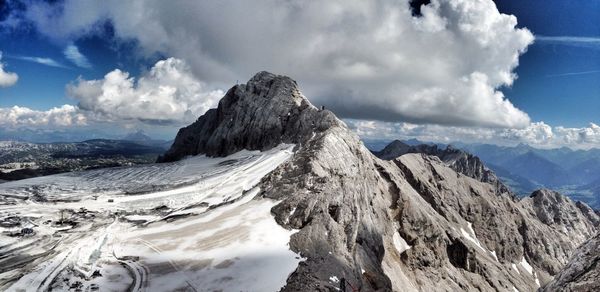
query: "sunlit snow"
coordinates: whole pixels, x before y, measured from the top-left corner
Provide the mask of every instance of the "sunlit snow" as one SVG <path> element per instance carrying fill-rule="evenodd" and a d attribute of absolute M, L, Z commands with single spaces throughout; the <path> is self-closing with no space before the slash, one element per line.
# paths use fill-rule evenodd
<path fill-rule="evenodd" d="M 495 251 L 490 251 L 490 253 L 491 253 L 493 258 L 498 262 L 499 262 L 497 255 Z"/>
<path fill-rule="evenodd" d="M 511 265 L 514 270 L 518 273 L 520 274 L 520 272 L 516 265 L 517 264 L 512 263 Z"/>
<path fill-rule="evenodd" d="M 17 291 L 32 291 L 48 289 L 64 290 L 68 287 L 79 287 L 82 291 L 94 290 L 168 291 L 179 290 L 212 291 L 275 291 L 282 287 L 290 273 L 295 270 L 301 258 L 289 249 L 289 238 L 294 232 L 283 228 L 276 223 L 269 211 L 277 202 L 255 197 L 260 191 L 257 186 L 261 178 L 292 156 L 292 145 L 283 145 L 266 152 L 242 151 L 224 158 L 191 157 L 180 162 L 97 170 L 57 175 L 7 183 L 0 185 L 0 218 L 18 217 L 22 225 L 1 227 L 0 253 L 10 255 L 0 259 L 0 290 Z M 35 232 L 31 235 L 14 235 L 27 225 Z"/>
<path fill-rule="evenodd" d="M 469 232 L 468 232 L 461 227 L 460 229 L 463 236 L 464 237 L 472 242 L 477 246 L 484 251 L 485 251 L 481 244 L 477 238 L 474 231 L 472 227 L 472 223 L 471 222 L 467 222 L 468 226 Z"/>
<path fill-rule="evenodd" d="M 533 275 L 533 270 L 532 266 L 528 263 L 524 257 L 523 257 L 520 263 L 520 264 L 529 274 Z"/>
<path fill-rule="evenodd" d="M 411 248 L 411 246 L 400 236 L 398 232 L 395 232 L 393 236 L 393 242 L 394 246 L 398 252 L 400 254 L 401 254 L 405 251 Z"/>

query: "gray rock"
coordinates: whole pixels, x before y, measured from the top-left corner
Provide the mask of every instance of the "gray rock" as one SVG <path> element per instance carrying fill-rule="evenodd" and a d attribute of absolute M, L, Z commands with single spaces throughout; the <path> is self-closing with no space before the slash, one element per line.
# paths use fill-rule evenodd
<path fill-rule="evenodd" d="M 600 225 L 599 217 L 598 212 L 597 212 L 589 206 L 581 201 L 576 201 L 576 205 L 587 218 L 596 226 Z"/>
<path fill-rule="evenodd" d="M 261 197 L 280 201 L 271 211 L 279 225 L 299 231 L 291 237 L 290 248 L 306 258 L 289 277 L 283 291 L 336 291 L 342 278 L 353 287 L 362 291 L 523 291 L 534 291 L 558 273 L 577 246 L 597 231 L 598 215 L 555 192 L 540 191 L 521 201 L 508 192 L 499 192 L 497 185 L 487 179 L 481 162 L 450 151 L 441 158 L 420 153 L 407 154 L 388 161 L 375 157 L 349 129 L 330 112 L 317 110 L 302 96 L 295 83 L 289 78 L 261 72 L 246 84 L 233 87 L 220 103 L 217 110 L 210 111 L 192 125 L 181 130 L 172 148 L 161 160 L 168 161 L 195 154 L 226 155 L 244 148 L 265 150 L 280 143 L 295 143 L 297 147 L 292 158 L 278 167 L 260 182 Z M 467 174 L 458 173 L 455 168 Z"/>
<path fill-rule="evenodd" d="M 555 276 L 554 279 L 540 290 L 544 292 L 557 291 L 600 291 L 600 234 L 597 234 L 576 250 L 572 256 L 569 262 L 562 271 Z"/>
<path fill-rule="evenodd" d="M 313 133 L 322 131 L 334 125 L 342 123 L 331 112 L 326 110 L 320 111 L 309 102 L 300 92 L 296 82 L 288 77 L 280 76 L 265 72 L 259 72 L 247 84 L 237 85 L 231 88 L 219 103 L 218 108 L 209 110 L 194 123 L 184 128 L 180 129 L 170 149 L 162 156 L 158 158 L 158 162 L 174 161 L 190 155 L 205 154 L 209 156 L 225 156 L 243 149 L 254 150 L 266 150 L 282 143 L 288 143 L 299 144 L 310 137 Z"/>
<path fill-rule="evenodd" d="M 373 154 L 377 156 L 378 158 L 386 160 L 392 160 L 402 155 L 409 153 L 423 153 L 419 151 L 415 151 L 417 147 L 409 145 L 399 140 L 395 140 L 386 145 L 381 151 L 373 151 Z M 437 146 L 431 146 L 434 147 L 437 151 Z M 430 145 L 424 145 L 426 147 Z"/>
<path fill-rule="evenodd" d="M 394 140 L 383 149 L 374 153 L 378 158 L 386 160 L 392 160 L 402 155 L 409 153 L 421 153 L 436 156 L 447 165 L 457 172 L 481 181 L 489 183 L 495 186 L 498 193 L 512 193 L 508 187 L 501 182 L 493 171 L 485 166 L 479 157 L 459 149 L 454 148 L 450 145 L 443 150 L 436 145 L 421 144 L 412 146 L 404 143 L 398 140 Z"/>

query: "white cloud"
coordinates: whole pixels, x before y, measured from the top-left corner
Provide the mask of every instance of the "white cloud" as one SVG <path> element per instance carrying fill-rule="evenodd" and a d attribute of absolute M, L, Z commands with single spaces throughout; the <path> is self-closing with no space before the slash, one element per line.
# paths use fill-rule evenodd
<path fill-rule="evenodd" d="M 31 127 L 43 128 L 46 127 L 56 127 L 79 126 L 86 125 L 88 119 L 79 110 L 77 107 L 70 105 L 64 105 L 60 107 L 55 107 L 45 111 L 35 110 L 25 107 L 14 106 L 10 108 L 0 108 L 0 127 L 8 128 Z"/>
<path fill-rule="evenodd" d="M 490 128 L 459 127 L 453 126 L 429 125 L 421 125 L 402 122 L 387 122 L 360 120 L 351 119 L 346 121 L 349 127 L 355 131 L 360 136 L 367 139 L 384 139 L 388 140 L 399 139 L 407 139 L 416 138 L 423 141 L 432 142 L 449 143 L 458 141 L 465 142 L 490 142 L 499 143 L 496 139 L 499 132 L 504 129 Z"/>
<path fill-rule="evenodd" d="M 460 142 L 467 143 L 487 143 L 503 145 L 515 145 L 519 143 L 523 143 L 540 148 L 552 148 L 567 147 L 576 149 L 600 148 L 600 126 L 590 123 L 587 127 L 575 128 L 568 128 L 560 126 L 553 127 L 543 122 L 535 122 L 522 129 L 508 129 L 473 127 L 457 127 L 434 125 L 419 125 L 401 122 L 397 123 L 350 119 L 345 122 L 358 134 L 365 139 L 382 139 L 387 140 L 416 138 L 422 141 L 446 143 Z"/>
<path fill-rule="evenodd" d="M 92 66 L 87 57 L 80 52 L 78 47 L 72 44 L 71 44 L 67 46 L 66 46 L 63 52 L 66 58 L 72 62 L 77 66 L 83 68 L 92 68 Z"/>
<path fill-rule="evenodd" d="M 600 147 L 600 126 L 591 122 L 588 127 L 578 128 L 555 127 L 554 129 L 556 133 L 564 144 L 571 144 L 580 145 L 585 148 L 596 147 Z"/>
<path fill-rule="evenodd" d="M 552 127 L 548 125 L 543 122 L 536 122 L 531 124 L 525 128 L 521 129 L 510 129 L 500 132 L 499 136 L 505 139 L 526 142 L 527 144 L 534 145 L 547 146 L 550 144 L 555 144 L 555 139 L 557 138 L 553 131 Z"/>
<path fill-rule="evenodd" d="M 516 28 L 517 18 L 499 13 L 492 0 L 433 0 L 421 10 L 423 17 L 413 17 L 407 1 L 364 1 L 360 0 L 308 1 L 259 0 L 255 1 L 99 1 L 67 0 L 56 4 L 35 3 L 23 14 L 36 25 L 38 31 L 52 38 L 72 40 L 85 35 L 96 33 L 107 20 L 113 24 L 116 38 L 123 40 L 136 40 L 142 52 L 149 55 L 158 52 L 186 60 L 196 75 L 213 87 L 229 86 L 236 80 L 246 80 L 257 71 L 266 70 L 296 78 L 315 104 L 323 104 L 345 117 L 451 125 L 495 127 L 526 127 L 530 122 L 529 116 L 505 98 L 498 88 L 511 85 L 516 77 L 512 70 L 518 65 L 518 59 L 534 38 L 528 30 Z"/>
<path fill-rule="evenodd" d="M 577 76 L 582 75 L 599 74 L 600 72 L 600 70 L 591 70 L 587 71 L 569 72 L 563 73 L 546 75 L 546 77 L 560 77 Z"/>
<path fill-rule="evenodd" d="M 17 82 L 19 77 L 16 73 L 5 71 L 4 66 L 4 64 L 0 62 L 0 83 L 0 87 L 8 87 L 13 86 Z M 0 52 L 0 60 L 1 62 L 2 56 L 2 52 Z"/>
<path fill-rule="evenodd" d="M 579 127 L 581 128 L 570 127 L 572 128 L 560 126 L 552 127 L 542 122 L 537 123 L 533 123 L 529 126 L 523 129 L 508 129 L 504 130 L 504 136 L 509 139 L 517 139 L 522 142 L 535 146 L 544 148 L 567 147 L 577 149 L 600 148 L 600 126 L 594 123 L 590 123 L 587 127 Z"/>
<path fill-rule="evenodd" d="M 68 68 L 68 66 L 66 66 L 58 62 L 53 59 L 44 57 L 24 56 L 9 56 L 10 58 L 36 63 L 47 66 L 61 68 Z"/>
<path fill-rule="evenodd" d="M 198 80 L 191 74 L 190 69 L 182 60 L 170 58 L 158 62 L 139 78 L 130 77 L 128 73 L 117 69 L 105 75 L 103 79 L 97 80 L 85 80 L 80 78 L 75 82 L 67 85 L 67 91 L 70 96 L 78 101 L 79 105 L 65 105 L 47 110 L 36 110 L 25 107 L 16 106 L 7 108 L 0 108 L 0 128 L 15 129 L 26 127 L 44 129 L 83 127 L 95 127 L 105 124 L 111 124 L 126 128 L 144 127 L 150 125 L 154 125 L 153 130 L 158 130 L 155 125 L 179 126 L 192 122 L 210 108 L 215 107 L 220 99 L 225 93 L 220 90 L 208 90 L 204 83 Z"/>
<path fill-rule="evenodd" d="M 560 44 L 565 45 L 585 47 L 596 48 L 600 48 L 600 37 L 593 37 L 571 36 L 550 36 L 536 35 L 535 39 L 537 43 L 548 44 Z"/>
<path fill-rule="evenodd" d="M 146 74 L 136 80 L 127 73 L 117 69 L 106 74 L 102 80 L 85 80 L 80 78 L 77 82 L 67 85 L 67 94 L 77 100 L 81 110 L 90 112 L 109 121 L 136 120 L 148 123 L 181 125 L 193 121 L 209 109 L 216 106 L 219 100 L 225 93 L 220 90 L 209 90 L 204 83 L 198 80 L 192 75 L 189 67 L 180 59 L 171 58 L 157 62 Z"/>

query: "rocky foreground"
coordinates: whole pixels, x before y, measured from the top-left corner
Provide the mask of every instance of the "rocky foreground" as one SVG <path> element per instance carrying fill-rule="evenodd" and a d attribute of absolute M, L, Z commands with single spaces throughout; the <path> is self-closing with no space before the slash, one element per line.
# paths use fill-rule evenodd
<path fill-rule="evenodd" d="M 547 285 L 542 288 L 541 291 L 600 291 L 600 267 L 598 264 L 600 261 L 600 234 L 598 234 L 586 242 L 575 251 L 569 262 L 561 272 L 555 276 L 553 280 Z"/>
<path fill-rule="evenodd" d="M 576 262 L 567 264 L 575 252 L 586 260 L 592 257 L 597 238 L 576 251 L 577 247 L 597 233 L 600 219 L 590 208 L 552 191 L 540 190 L 521 200 L 514 197 L 507 189 L 490 179 L 490 174 L 471 158 L 448 164 L 437 156 L 415 153 L 381 159 L 369 152 L 355 135 L 332 112 L 317 109 L 302 95 L 295 80 L 261 71 L 246 84 L 233 86 L 219 104 L 218 109 L 210 110 L 193 124 L 180 130 L 172 147 L 159 161 L 174 161 L 189 155 L 225 156 L 242 149 L 266 150 L 282 143 L 296 144 L 293 155 L 259 182 L 260 196 L 280 201 L 270 210 L 278 224 L 288 229 L 298 231 L 291 236 L 290 249 L 305 258 L 288 278 L 283 291 L 336 291 L 343 278 L 348 288 L 363 291 L 534 291 L 548 284 L 548 291 L 554 291 L 553 287 L 568 287 L 577 291 L 593 286 L 568 286 L 580 270 L 589 271 Z M 588 280 L 595 272 L 584 272 Z"/>

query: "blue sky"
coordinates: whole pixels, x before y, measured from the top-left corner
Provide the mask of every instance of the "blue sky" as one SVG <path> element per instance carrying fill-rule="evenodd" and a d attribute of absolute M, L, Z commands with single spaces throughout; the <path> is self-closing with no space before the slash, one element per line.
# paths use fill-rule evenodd
<path fill-rule="evenodd" d="M 537 40 L 520 59 L 520 64 L 516 71 L 519 77 L 512 88 L 504 90 L 506 94 L 516 106 L 525 110 L 535 120 L 543 120 L 550 124 L 577 127 L 586 126 L 589 122 L 600 123 L 600 51 L 600 1 L 563 1 L 555 0 L 547 1 L 541 0 L 525 1 L 495 0 L 500 11 L 516 15 L 520 26 L 529 28 L 536 36 L 570 36 L 574 38 L 570 41 L 554 41 Z M 577 41 L 577 37 L 584 38 L 597 38 L 596 43 L 587 45 Z"/>
<path fill-rule="evenodd" d="M 190 122 L 216 103 L 218 96 L 237 81 L 247 80 L 253 73 L 264 69 L 288 75 L 298 80 L 307 96 L 316 104 L 323 104 L 332 109 L 362 135 L 372 138 L 414 137 L 447 142 L 451 140 L 498 143 L 527 143 L 544 147 L 587 145 L 592 148 L 600 145 L 600 117 L 600 1 L 496 0 L 497 11 L 490 0 L 471 5 L 465 0 L 434 0 L 422 9 L 422 16 L 406 13 L 408 0 L 395 3 L 339 3 L 269 6 L 266 0 L 251 5 L 233 2 L 179 3 L 169 6 L 157 1 L 122 3 L 118 1 L 30 1 L 0 0 L 0 70 L 18 75 L 18 82 L 0 88 L 0 125 L 14 130 L 20 127 L 67 130 L 87 128 L 119 133 L 142 129 L 161 137 L 173 137 L 177 128 Z M 481 31 L 465 30 L 463 24 L 481 28 L 489 18 L 495 22 Z M 13 105 L 31 110 L 15 121 Z M 517 16 L 517 27 L 501 13 Z M 250 8 L 261 11 L 249 15 Z"/>
<path fill-rule="evenodd" d="M 64 41 L 55 41 L 41 35 L 32 28 L 0 33 L 0 49 L 3 53 L 3 62 L 8 64 L 7 69 L 14 71 L 20 76 L 19 82 L 13 86 L 3 89 L 0 93 L 0 106 L 4 107 L 17 105 L 42 110 L 67 103 L 74 104 L 73 100 L 67 97 L 65 93 L 65 85 L 75 80 L 80 76 L 87 79 L 95 79 L 103 77 L 106 73 L 117 68 L 136 74 L 151 63 L 147 60 L 137 58 L 128 44 L 117 43 L 111 40 L 110 26 L 106 26 L 105 32 L 98 36 L 93 36 L 75 40 L 73 44 L 78 47 L 79 51 L 87 58 L 91 66 L 90 68 L 81 67 L 66 58 L 64 52 L 69 43 Z M 18 59 L 18 57 L 28 57 L 49 58 L 64 67 L 54 67 L 30 61 Z"/>

